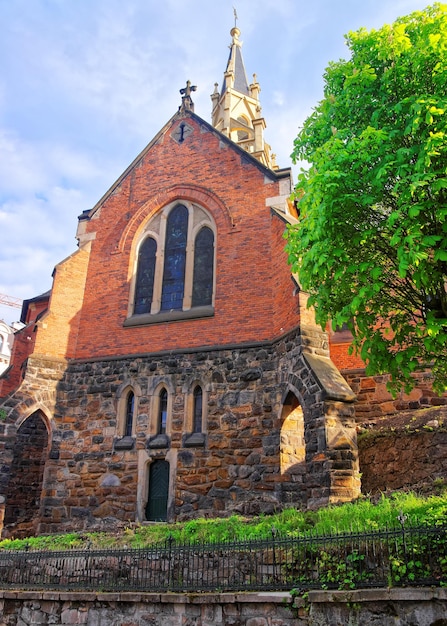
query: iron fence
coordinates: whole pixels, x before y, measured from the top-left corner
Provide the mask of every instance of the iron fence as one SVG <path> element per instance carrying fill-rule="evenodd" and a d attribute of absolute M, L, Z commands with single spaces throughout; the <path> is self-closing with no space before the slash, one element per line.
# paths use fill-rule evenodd
<path fill-rule="evenodd" d="M 440 585 L 447 580 L 447 525 L 428 527 L 406 527 L 397 528 L 358 533 L 354 532 L 321 536 L 309 534 L 292 537 L 280 537 L 274 531 L 269 539 L 208 544 L 176 544 L 171 538 L 161 545 L 138 549 L 103 550 L 31 551 L 0 551 L 0 588 L 164 592 L 247 591 L 305 589 L 353 589 L 359 587 L 406 586 L 413 585 Z"/>

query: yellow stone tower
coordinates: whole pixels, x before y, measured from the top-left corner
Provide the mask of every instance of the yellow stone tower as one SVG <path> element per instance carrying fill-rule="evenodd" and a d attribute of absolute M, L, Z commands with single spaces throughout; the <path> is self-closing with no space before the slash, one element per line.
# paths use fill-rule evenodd
<path fill-rule="evenodd" d="M 261 107 L 259 99 L 260 86 L 254 73 L 253 82 L 249 85 L 247 79 L 241 50 L 240 31 L 235 25 L 231 30 L 232 42 L 230 48 L 230 52 L 222 86 L 220 93 L 216 82 L 214 92 L 211 96 L 213 106 L 212 113 L 212 123 L 214 127 L 256 158 L 265 166 L 274 170 L 278 169 L 275 160 L 275 155 L 271 154 L 270 146 L 264 141 L 264 130 L 267 124 L 261 114 Z"/>

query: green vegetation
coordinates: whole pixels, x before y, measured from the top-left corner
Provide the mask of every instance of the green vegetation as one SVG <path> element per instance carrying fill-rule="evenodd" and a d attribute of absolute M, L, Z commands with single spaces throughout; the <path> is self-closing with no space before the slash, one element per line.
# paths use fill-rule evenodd
<path fill-rule="evenodd" d="M 366 363 L 368 374 L 391 373 L 390 389 L 394 394 L 403 387 L 408 391 L 413 386 L 412 373 L 422 364 L 431 364 L 435 390 L 441 394 L 447 387 L 447 291 L 447 94 L 447 5 L 435 4 L 422 11 L 416 12 L 378 30 L 350 32 L 345 38 L 352 57 L 329 64 L 325 74 L 324 98 L 306 121 L 296 140 L 292 157 L 310 166 L 300 174 L 296 190 L 299 215 L 298 225 L 288 228 L 287 252 L 302 289 L 310 293 L 309 304 L 315 307 L 317 321 L 324 327 L 331 321 L 335 329 L 347 323 L 354 336 L 354 346 Z"/>
<path fill-rule="evenodd" d="M 227 541 L 268 538 L 274 533 L 283 536 L 297 536 L 308 531 L 320 535 L 352 530 L 358 531 L 379 529 L 398 524 L 398 517 L 402 512 L 406 517 L 408 523 L 420 522 L 432 525 L 447 522 L 447 490 L 445 486 L 440 495 L 424 497 L 411 493 L 396 493 L 387 497 L 382 495 L 376 502 L 369 498 L 362 498 L 355 502 L 321 509 L 317 511 L 301 511 L 289 508 L 273 516 L 261 516 L 250 520 L 235 515 L 227 519 L 198 519 L 183 523 L 169 524 L 130 525 L 120 533 L 110 534 L 103 532 L 81 533 L 73 533 L 24 539 L 6 539 L 0 542 L 0 549 L 21 550 L 25 549 L 40 550 L 59 550 L 89 548 L 116 548 L 125 547 L 138 548 L 166 541 L 170 536 L 177 543 L 199 542 L 208 543 Z"/>

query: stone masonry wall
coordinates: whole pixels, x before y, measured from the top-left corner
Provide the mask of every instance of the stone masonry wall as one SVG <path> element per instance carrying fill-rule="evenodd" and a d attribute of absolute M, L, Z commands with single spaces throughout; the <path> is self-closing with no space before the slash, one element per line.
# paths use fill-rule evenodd
<path fill-rule="evenodd" d="M 366 494 L 372 494 L 414 486 L 424 483 L 429 483 L 437 479 L 447 480 L 447 430 L 443 428 L 433 430 L 430 426 L 428 430 L 422 429 L 418 432 L 394 432 L 390 431 L 379 433 L 370 432 L 359 438 L 359 447 L 360 469 L 362 473 L 362 492 Z"/>
<path fill-rule="evenodd" d="M 36 523 L 40 534 L 145 521 L 149 467 L 153 460 L 164 459 L 170 463 L 170 487 L 168 501 L 168 520 L 183 520 L 198 517 L 224 517 L 236 513 L 247 515 L 270 513 L 285 506 L 314 506 L 351 499 L 358 494 L 358 468 L 352 403 L 329 400 L 304 357 L 302 343 L 309 349 L 309 340 L 297 330 L 272 343 L 175 353 L 171 352 L 98 361 L 72 362 L 62 369 L 62 362 L 31 359 L 25 381 L 17 394 L 8 400 L 8 419 L 3 425 L 5 457 L 13 463 L 14 439 L 17 425 L 37 409 L 45 416 L 50 431 L 40 508 Z M 293 393 L 302 409 L 305 456 L 285 470 L 281 466 L 282 405 L 287 393 Z M 203 386 L 207 411 L 202 435 L 191 439 L 190 396 L 197 382 Z M 124 439 L 119 411 L 120 398 L 131 387 L 138 399 L 133 436 Z M 160 385 L 168 389 L 170 405 L 166 436 L 156 437 L 156 406 Z M 5 484 L 0 495 L 6 495 L 8 473 L 4 473 Z"/>
<path fill-rule="evenodd" d="M 280 410 L 282 390 L 278 352 L 287 351 L 285 342 L 276 345 L 148 356 L 125 359 L 70 364 L 58 389 L 58 400 L 53 423 L 53 442 L 43 491 L 40 532 L 57 532 L 65 525 L 85 527 L 108 517 L 124 522 L 144 519 L 144 502 L 147 495 L 147 465 L 154 459 L 165 458 L 175 467 L 174 488 L 169 501 L 168 518 L 180 520 L 198 516 L 211 517 L 237 513 L 250 515 L 271 512 L 282 505 L 281 477 L 279 463 L 280 429 Z M 139 391 L 136 425 L 131 449 L 120 449 L 117 417 L 117 395 L 128 384 Z M 200 381 L 206 392 L 207 415 L 203 440 L 192 446 L 187 445 L 187 397 L 196 381 Z M 155 445 L 154 404 L 158 388 L 163 382 L 172 397 L 172 408 L 165 441 Z M 296 501 L 305 505 L 308 490 L 302 488 L 296 492 Z M 284 359 L 283 369 L 292 365 Z"/>
<path fill-rule="evenodd" d="M 85 591 L 80 592 L 34 591 L 0 591 L 0 626 L 28 626 L 52 624 L 56 626 L 74 625 L 99 626 L 342 626 L 447 626 L 447 589 L 410 589 L 374 589 L 349 591 L 310 591 L 305 602 L 301 596 L 292 600 L 290 594 L 282 592 L 207 594 L 98 593 Z"/>

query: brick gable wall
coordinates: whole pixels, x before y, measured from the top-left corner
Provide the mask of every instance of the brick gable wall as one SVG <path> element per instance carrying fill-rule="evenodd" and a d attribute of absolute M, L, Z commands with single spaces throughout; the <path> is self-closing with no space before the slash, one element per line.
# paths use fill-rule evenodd
<path fill-rule="evenodd" d="M 274 236 L 272 244 L 272 217 L 265 198 L 279 196 L 279 184 L 273 175 L 268 179 L 264 171 L 201 125 L 195 119 L 187 119 L 195 131 L 180 145 L 166 131 L 121 181 L 120 185 L 105 200 L 86 228 L 95 232 L 82 307 L 75 358 L 85 358 L 214 345 L 223 345 L 270 339 L 282 328 L 284 332 L 298 324 L 299 318 L 294 309 L 290 271 L 284 260 L 283 224 L 273 226 Z M 135 243 L 147 220 L 165 205 L 175 200 L 187 199 L 200 205 L 210 212 L 217 226 L 217 250 L 215 317 L 162 324 L 124 328 L 123 323 L 128 314 L 130 282 L 134 265 Z M 285 284 L 285 294 L 279 294 Z"/>

